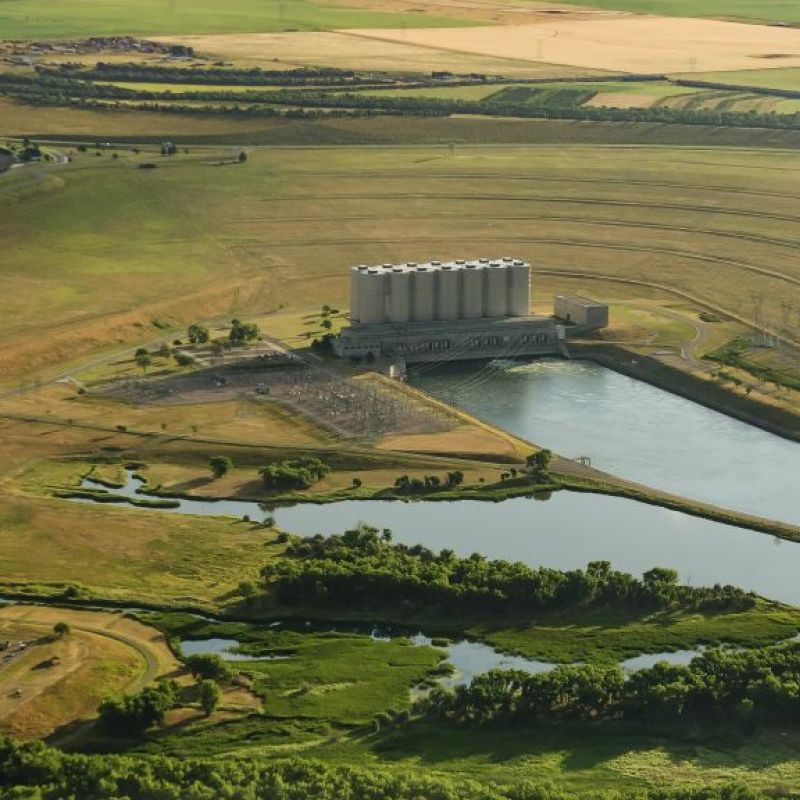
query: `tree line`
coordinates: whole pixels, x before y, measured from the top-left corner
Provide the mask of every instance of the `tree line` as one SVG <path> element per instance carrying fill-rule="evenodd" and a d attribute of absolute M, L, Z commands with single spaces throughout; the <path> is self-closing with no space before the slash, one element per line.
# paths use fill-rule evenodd
<path fill-rule="evenodd" d="M 666 789 L 583 793 L 579 794 L 527 781 L 505 786 L 482 784 L 472 780 L 376 767 L 367 770 L 343 766 L 333 766 L 311 759 L 232 756 L 217 760 L 158 756 L 114 755 L 87 755 L 66 753 L 37 741 L 23 742 L 0 738 L 0 800 L 8 800 L 152 800 L 324 800 L 536 800 L 718 800 L 767 800 L 767 795 L 736 785 L 678 790 Z"/>
<path fill-rule="evenodd" d="M 191 68 L 146 64 L 98 62 L 95 67 L 87 67 L 81 64 L 37 65 L 36 72 L 42 76 L 90 81 L 110 81 L 213 85 L 287 85 L 350 85 L 364 83 L 371 85 L 379 83 L 374 77 L 366 78 L 359 77 L 351 70 L 318 67 L 305 67 L 288 70 L 267 70 L 257 67 L 245 69 L 207 67 L 203 68 Z"/>
<path fill-rule="evenodd" d="M 638 609 L 692 608 L 705 611 L 747 609 L 754 605 L 756 597 L 732 586 L 694 587 L 679 585 L 676 571 L 658 567 L 645 572 L 641 579 L 612 569 L 608 561 L 591 562 L 585 570 L 561 571 L 545 567 L 533 568 L 523 563 L 488 559 L 477 553 L 463 559 L 446 549 L 436 553 L 420 545 L 408 546 L 391 542 L 391 531 L 382 532 L 363 524 L 340 535 L 325 537 L 318 535 L 289 544 L 285 557 L 262 568 L 265 591 L 275 590 L 280 601 L 290 606 L 335 608 L 387 614 L 388 618 L 434 612 L 478 616 L 520 614 L 582 606 L 615 604 Z"/>
<path fill-rule="evenodd" d="M 599 721 L 617 720 L 651 725 L 655 723 L 734 723 L 749 730 L 759 722 L 794 723 L 800 712 L 800 644 L 791 644 L 741 651 L 714 649 L 697 656 L 687 665 L 674 665 L 664 662 L 626 675 L 619 665 L 560 666 L 546 673 L 532 675 L 518 670 L 494 670 L 475 677 L 470 684 L 448 689 L 437 686 L 422 703 L 430 714 L 461 723 Z"/>
<path fill-rule="evenodd" d="M 380 114 L 420 116 L 450 116 L 456 114 L 475 114 L 485 116 L 506 116 L 524 118 L 647 123 L 778 129 L 800 129 L 800 112 L 791 114 L 760 113 L 753 110 L 742 112 L 708 109 L 671 108 L 663 106 L 644 108 L 625 108 L 584 106 L 550 98 L 546 103 L 506 101 L 490 98 L 480 101 L 447 98 L 401 97 L 390 94 L 381 96 L 329 90 L 295 90 L 228 92 L 216 89 L 189 93 L 139 90 L 52 77 L 0 74 L 0 91 L 35 104 L 91 106 L 89 99 L 103 99 L 156 101 L 181 100 L 227 102 L 234 104 L 228 107 L 149 104 L 136 107 L 141 109 L 183 113 L 249 114 L 261 116 L 313 116 L 323 109 L 349 116 Z M 285 105 L 294 106 L 290 111 L 282 112 L 271 107 Z M 568 93 L 554 96 L 562 98 L 572 96 Z M 266 106 L 263 110 L 255 108 L 259 104 Z"/>

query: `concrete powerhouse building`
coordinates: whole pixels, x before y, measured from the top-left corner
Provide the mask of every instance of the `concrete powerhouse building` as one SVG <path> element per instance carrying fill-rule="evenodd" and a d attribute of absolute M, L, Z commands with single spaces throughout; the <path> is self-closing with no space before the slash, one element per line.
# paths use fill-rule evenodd
<path fill-rule="evenodd" d="M 531 288 L 531 267 L 527 262 L 510 258 L 494 260 L 415 263 L 353 267 L 350 274 L 351 326 L 343 330 L 334 343 L 335 353 L 343 357 L 378 357 L 401 358 L 408 362 L 419 361 L 508 357 L 560 353 L 564 330 L 552 317 L 530 316 Z"/>

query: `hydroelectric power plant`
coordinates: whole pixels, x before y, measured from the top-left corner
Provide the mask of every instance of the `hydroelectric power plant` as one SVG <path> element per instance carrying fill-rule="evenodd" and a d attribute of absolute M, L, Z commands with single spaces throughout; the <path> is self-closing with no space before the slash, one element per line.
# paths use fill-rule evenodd
<path fill-rule="evenodd" d="M 333 343 L 336 355 L 349 358 L 382 357 L 410 362 L 548 355 L 562 353 L 566 331 L 565 322 L 555 317 L 531 315 L 531 266 L 528 262 L 507 257 L 500 259 L 458 260 L 444 263 L 438 261 L 353 267 L 350 274 L 351 326 L 343 330 Z M 571 330 L 582 333 L 607 325 L 607 307 L 571 296 L 559 296 L 559 303 L 589 303 L 600 311 L 582 324 L 572 323 Z"/>

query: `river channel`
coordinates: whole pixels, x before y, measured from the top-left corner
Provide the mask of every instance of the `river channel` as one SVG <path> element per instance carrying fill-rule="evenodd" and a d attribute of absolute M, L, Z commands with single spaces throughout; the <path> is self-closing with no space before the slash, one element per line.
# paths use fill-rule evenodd
<path fill-rule="evenodd" d="M 614 567 L 637 575 L 656 565 L 676 568 L 683 582 L 696 585 L 733 584 L 779 601 L 800 605 L 800 544 L 627 499 L 600 495 L 558 492 L 546 499 L 516 498 L 499 503 L 476 501 L 344 501 L 327 504 L 305 503 L 264 511 L 257 502 L 239 501 L 179 500 L 175 508 L 142 510 L 138 513 L 185 513 L 203 516 L 227 516 L 260 520 L 271 513 L 280 529 L 303 535 L 340 533 L 362 521 L 380 528 L 391 527 L 396 541 L 408 544 L 420 543 L 436 551 L 448 547 L 463 557 L 478 552 L 491 559 L 519 560 L 531 565 L 566 569 L 583 568 L 591 560 L 609 560 Z M 130 474 L 126 487 L 107 491 L 120 499 L 148 497 L 139 493 L 142 482 Z M 98 488 L 89 479 L 84 479 L 84 487 Z"/>

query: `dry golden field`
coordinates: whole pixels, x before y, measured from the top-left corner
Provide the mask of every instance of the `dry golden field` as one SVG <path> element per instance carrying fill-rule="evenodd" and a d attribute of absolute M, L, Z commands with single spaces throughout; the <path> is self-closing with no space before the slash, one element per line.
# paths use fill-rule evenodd
<path fill-rule="evenodd" d="M 398 30 L 387 31 L 391 36 L 378 38 L 358 30 L 344 31 L 197 35 L 176 37 L 159 37 L 159 41 L 188 43 L 211 58 L 222 58 L 243 66 L 260 66 L 266 69 L 287 69 L 311 65 L 321 65 L 343 69 L 429 73 L 433 71 L 470 72 L 526 78 L 531 77 L 568 77 L 595 74 L 598 70 L 566 67 L 560 64 L 534 63 L 529 58 L 507 55 L 501 51 L 489 54 L 457 50 L 414 41 L 414 30 L 408 30 L 409 36 Z"/>
<path fill-rule="evenodd" d="M 10 200 L 1 196 L 0 236 L 10 243 L 0 269 L 0 332 L 4 336 L 0 372 L 9 377 L 47 367 L 61 370 L 99 348 L 163 338 L 153 319 L 179 328 L 195 319 L 317 308 L 324 303 L 347 308 L 347 270 L 350 264 L 507 254 L 530 259 L 534 265 L 534 292 L 546 303 L 554 291 L 577 289 L 613 300 L 659 293 L 662 298 L 704 305 L 740 319 L 752 319 L 758 298 L 768 319 L 777 320 L 800 286 L 797 260 L 800 201 L 795 174 L 799 157 L 790 151 L 722 148 L 574 146 L 440 147 L 253 150 L 246 165 L 218 168 L 202 154 L 178 157 L 149 172 L 79 153 L 69 167 L 47 174 L 49 182 L 28 181 L 26 192 Z M 18 187 L 25 174 L 0 177 L 0 192 Z"/>
<path fill-rule="evenodd" d="M 172 673 L 179 665 L 160 632 L 116 613 L 54 608 L 26 605 L 9 605 L 0 610 L 0 639 L 10 642 L 9 650 L 0 654 L 3 659 L 0 672 L 0 732 L 23 738 L 44 737 L 71 723 L 91 718 L 104 697 L 120 692 L 136 690 L 160 675 Z M 64 621 L 72 627 L 70 633 L 60 638 L 52 635 L 53 625 Z M 24 642 L 24 650 L 17 649 Z"/>
<path fill-rule="evenodd" d="M 348 31 L 359 36 L 391 42 L 402 42 L 439 51 L 452 51 L 484 57 L 502 57 L 523 61 L 546 62 L 584 68 L 639 73 L 654 73 L 752 69 L 773 65 L 788 67 L 800 65 L 800 31 L 794 29 L 709 20 L 611 14 L 594 18 L 557 18 L 551 21 L 508 26 L 488 26 L 460 28 L 389 30 L 385 29 Z"/>

